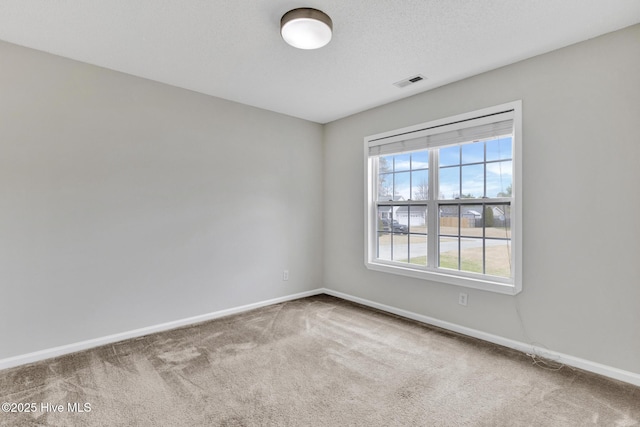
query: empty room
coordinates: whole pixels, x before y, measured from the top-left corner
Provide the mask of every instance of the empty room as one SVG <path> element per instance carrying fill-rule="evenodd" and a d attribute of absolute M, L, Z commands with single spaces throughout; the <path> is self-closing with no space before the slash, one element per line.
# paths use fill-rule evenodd
<path fill-rule="evenodd" d="M 1 426 L 640 426 L 640 4 L 637 0 L 319 1 L 70 1 L 0 0 L 0 405 Z"/>

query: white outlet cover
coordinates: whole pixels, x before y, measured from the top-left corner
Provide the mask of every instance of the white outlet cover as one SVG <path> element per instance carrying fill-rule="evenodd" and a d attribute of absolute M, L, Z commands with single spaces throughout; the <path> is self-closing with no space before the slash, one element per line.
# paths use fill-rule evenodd
<path fill-rule="evenodd" d="M 459 296 L 459 303 L 460 305 L 467 306 L 468 300 L 468 294 L 464 293 L 460 293 Z"/>

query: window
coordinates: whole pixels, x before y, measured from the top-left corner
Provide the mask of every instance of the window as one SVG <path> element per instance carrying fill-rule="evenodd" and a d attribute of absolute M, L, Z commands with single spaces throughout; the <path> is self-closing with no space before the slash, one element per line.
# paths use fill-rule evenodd
<path fill-rule="evenodd" d="M 370 269 L 509 294 L 517 294 L 521 289 L 521 194 L 520 189 L 521 159 L 521 102 L 519 101 L 365 138 L 365 153 L 367 165 L 366 181 L 367 195 L 365 207 L 366 222 L 365 263 Z"/>

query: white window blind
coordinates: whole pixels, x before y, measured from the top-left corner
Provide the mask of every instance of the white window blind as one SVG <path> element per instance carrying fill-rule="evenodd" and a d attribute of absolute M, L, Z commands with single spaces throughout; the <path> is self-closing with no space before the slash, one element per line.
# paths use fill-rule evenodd
<path fill-rule="evenodd" d="M 418 130 L 402 135 L 376 140 L 369 142 L 369 156 L 380 156 L 413 151 L 430 148 L 454 145 L 466 142 L 499 137 L 513 133 L 513 110 L 502 112 L 485 116 L 461 121 Z"/>

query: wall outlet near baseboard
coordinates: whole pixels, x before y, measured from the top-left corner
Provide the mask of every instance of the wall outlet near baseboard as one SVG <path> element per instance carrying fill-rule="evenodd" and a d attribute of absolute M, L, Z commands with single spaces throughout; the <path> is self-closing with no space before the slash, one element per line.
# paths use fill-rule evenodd
<path fill-rule="evenodd" d="M 288 281 L 289 279 L 289 270 L 285 270 L 283 271 L 282 280 L 284 281 Z"/>
<path fill-rule="evenodd" d="M 458 303 L 463 306 L 467 306 L 468 300 L 468 294 L 466 293 L 460 293 Z"/>

